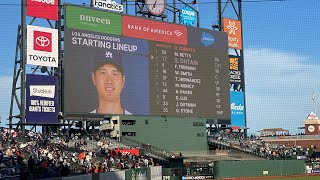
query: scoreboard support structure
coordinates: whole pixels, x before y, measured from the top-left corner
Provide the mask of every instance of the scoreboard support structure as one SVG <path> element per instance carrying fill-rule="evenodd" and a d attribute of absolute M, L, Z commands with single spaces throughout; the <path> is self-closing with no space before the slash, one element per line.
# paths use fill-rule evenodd
<path fill-rule="evenodd" d="M 32 126 L 31 129 L 33 129 L 40 124 L 32 124 L 26 123 L 26 75 L 28 71 L 32 74 L 44 74 L 48 76 L 57 76 L 60 78 L 62 77 L 62 67 L 60 66 L 56 68 L 52 67 L 37 65 L 29 65 L 31 69 L 27 69 L 26 65 L 27 63 L 27 25 L 31 25 L 39 18 L 35 17 L 28 17 L 29 22 L 27 22 L 27 0 L 21 0 L 21 23 L 18 27 L 17 34 L 16 46 L 16 50 L 14 62 L 14 70 L 12 84 L 12 89 L 10 105 L 10 109 L 8 121 L 9 128 L 13 128 L 13 125 L 16 125 L 16 128 L 21 130 L 24 135 L 25 131 L 25 126 Z M 58 60 L 60 65 L 62 57 L 61 48 L 61 9 L 60 0 L 58 0 L 58 20 L 54 21 L 47 19 L 45 19 L 48 28 L 54 29 L 58 29 L 59 33 L 58 42 L 59 58 Z M 61 80 L 59 80 L 59 84 L 58 89 L 60 97 L 59 96 L 59 104 L 63 104 L 60 100 L 61 100 L 62 92 L 61 90 L 62 84 Z M 18 107 L 18 114 L 14 115 L 14 107 Z M 57 118 L 57 122 L 61 120 L 60 114 Z M 14 122 L 13 122 L 15 118 L 19 120 Z M 61 105 L 58 111 L 61 112 Z"/>
<path fill-rule="evenodd" d="M 226 14 L 235 16 L 235 21 L 236 20 L 240 21 L 241 27 L 241 32 L 243 32 L 242 29 L 242 0 L 230 0 L 226 1 L 218 0 L 217 7 L 218 10 L 217 15 L 217 23 L 212 25 L 212 27 L 215 31 L 215 29 L 219 31 L 224 31 L 223 26 L 223 18 L 227 18 L 224 15 Z M 247 126 L 246 111 L 246 107 L 245 86 L 245 80 L 244 82 L 245 76 L 245 71 L 243 68 L 243 72 L 242 76 L 243 76 L 242 90 L 244 98 L 244 102 L 243 106 L 245 107 L 244 110 L 244 125 L 243 129 L 245 137 L 247 136 L 247 131 L 248 127 Z M 243 41 L 242 44 L 242 48 L 240 49 L 231 49 L 229 56 L 236 56 L 239 58 L 243 59 L 241 62 L 240 66 L 244 67 L 244 54 Z M 231 10 L 226 8 L 231 6 Z M 241 34 L 241 39 L 243 39 L 243 34 Z"/>

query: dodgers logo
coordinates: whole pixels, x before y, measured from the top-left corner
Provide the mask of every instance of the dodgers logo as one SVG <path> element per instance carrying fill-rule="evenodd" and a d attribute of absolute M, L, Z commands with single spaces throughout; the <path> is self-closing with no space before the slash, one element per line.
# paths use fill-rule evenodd
<path fill-rule="evenodd" d="M 210 46 L 215 43 L 215 39 L 213 35 L 209 34 L 210 33 L 203 32 L 201 36 L 201 41 L 203 45 L 207 47 Z"/>

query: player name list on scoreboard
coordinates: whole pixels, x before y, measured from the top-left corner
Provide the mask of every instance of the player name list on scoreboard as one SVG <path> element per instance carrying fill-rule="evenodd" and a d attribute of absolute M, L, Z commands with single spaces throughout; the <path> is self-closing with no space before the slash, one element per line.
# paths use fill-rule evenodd
<path fill-rule="evenodd" d="M 206 114 L 208 117 L 223 113 L 220 103 L 220 83 L 219 74 L 221 66 L 219 59 L 211 55 L 213 57 L 204 57 L 203 53 L 199 49 L 183 46 L 159 43 L 151 43 L 149 46 L 149 57 L 150 97 L 151 114 L 160 115 L 185 116 L 195 116 L 200 117 Z"/>

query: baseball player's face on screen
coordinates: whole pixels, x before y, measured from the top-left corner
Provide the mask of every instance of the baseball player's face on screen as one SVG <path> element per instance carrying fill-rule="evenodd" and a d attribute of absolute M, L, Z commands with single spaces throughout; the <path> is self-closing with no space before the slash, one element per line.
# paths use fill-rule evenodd
<path fill-rule="evenodd" d="M 124 75 L 113 65 L 111 64 L 105 64 L 98 69 L 92 74 L 92 78 L 97 90 L 99 98 L 100 101 L 105 100 L 109 102 L 120 101 L 120 97 L 122 89 L 124 85 L 125 79 Z"/>

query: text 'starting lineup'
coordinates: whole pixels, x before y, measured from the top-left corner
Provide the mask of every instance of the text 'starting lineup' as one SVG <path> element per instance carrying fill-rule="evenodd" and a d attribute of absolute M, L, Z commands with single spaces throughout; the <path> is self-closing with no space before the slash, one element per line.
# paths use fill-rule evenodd
<path fill-rule="evenodd" d="M 77 45 L 91 47 L 97 48 L 101 48 L 115 50 L 130 52 L 134 52 L 138 49 L 137 45 L 128 44 L 124 43 L 121 43 L 119 38 L 107 36 L 100 35 L 96 35 L 88 33 L 76 31 L 72 31 L 72 44 Z"/>

